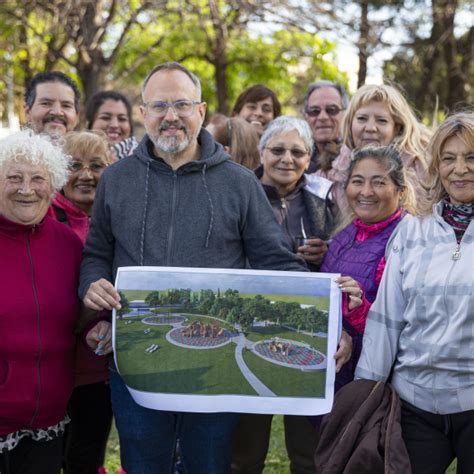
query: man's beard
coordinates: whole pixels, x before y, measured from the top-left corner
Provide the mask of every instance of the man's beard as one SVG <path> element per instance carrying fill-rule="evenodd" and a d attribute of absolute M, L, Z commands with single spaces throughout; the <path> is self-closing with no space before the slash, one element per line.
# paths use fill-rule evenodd
<path fill-rule="evenodd" d="M 177 122 L 163 121 L 160 126 L 156 134 L 148 131 L 148 135 L 157 150 L 168 155 L 172 155 L 180 153 L 188 147 L 194 137 L 190 136 L 188 129 L 183 123 Z M 169 128 L 171 125 L 183 130 L 185 136 L 181 141 L 179 136 L 162 136 L 160 132 Z"/>
<path fill-rule="evenodd" d="M 40 126 L 38 126 L 38 123 L 30 122 L 26 125 L 36 134 L 45 135 L 49 137 L 54 143 L 59 141 L 63 139 L 64 135 L 69 131 L 68 128 L 66 119 L 62 116 L 55 114 L 48 114 L 48 116 L 43 119 Z M 50 127 L 47 125 L 55 119 L 60 121 L 64 125 L 64 132 L 60 126 L 54 126 Z"/>

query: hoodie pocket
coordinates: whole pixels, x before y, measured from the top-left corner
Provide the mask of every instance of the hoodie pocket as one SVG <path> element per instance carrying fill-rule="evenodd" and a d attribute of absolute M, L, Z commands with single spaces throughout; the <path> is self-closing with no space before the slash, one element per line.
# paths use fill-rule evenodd
<path fill-rule="evenodd" d="M 5 385 L 8 379 L 10 371 L 10 367 L 8 361 L 6 360 L 0 360 L 0 389 Z"/>

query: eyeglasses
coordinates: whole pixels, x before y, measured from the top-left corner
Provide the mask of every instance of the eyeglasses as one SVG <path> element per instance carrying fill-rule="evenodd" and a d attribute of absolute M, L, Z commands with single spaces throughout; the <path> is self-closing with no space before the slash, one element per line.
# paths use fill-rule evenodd
<path fill-rule="evenodd" d="M 269 150 L 274 156 L 276 156 L 280 157 L 285 155 L 288 150 L 294 158 L 299 159 L 303 158 L 304 156 L 308 155 L 308 151 L 299 149 L 298 148 L 288 149 L 284 147 L 266 147 L 265 149 Z"/>
<path fill-rule="evenodd" d="M 107 165 L 104 163 L 91 163 L 88 165 L 83 164 L 81 161 L 72 161 L 69 166 L 69 170 L 72 172 L 78 172 L 84 169 L 88 169 L 92 173 L 96 173 L 100 172 L 105 169 Z"/>
<path fill-rule="evenodd" d="M 148 113 L 155 117 L 164 117 L 170 107 L 174 110 L 175 114 L 180 117 L 187 117 L 193 115 L 196 105 L 201 103 L 197 101 L 185 100 L 179 100 L 174 102 L 152 101 L 144 103 Z"/>
<path fill-rule="evenodd" d="M 331 105 L 324 107 L 324 109 L 327 115 L 332 116 L 332 117 L 338 115 L 343 109 L 339 107 L 336 105 Z M 307 109 L 306 114 L 311 117 L 318 117 L 322 111 L 323 109 L 320 107 L 316 106 Z"/>

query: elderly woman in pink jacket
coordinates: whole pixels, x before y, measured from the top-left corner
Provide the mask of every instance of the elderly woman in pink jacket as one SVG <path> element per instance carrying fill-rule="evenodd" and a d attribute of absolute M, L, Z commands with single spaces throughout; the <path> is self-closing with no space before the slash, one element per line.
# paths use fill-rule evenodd
<path fill-rule="evenodd" d="M 0 473 L 60 474 L 62 458 L 62 436 L 69 419 L 66 413 L 66 406 L 73 387 L 74 334 L 79 308 L 77 288 L 82 248 L 79 238 L 69 229 L 46 215 L 54 193 L 65 184 L 68 174 L 68 158 L 46 138 L 24 131 L 0 140 L 0 392 Z M 111 336 L 109 328 L 100 321 L 88 332 L 86 339 L 89 345 L 98 352 L 106 354 L 111 351 Z"/>

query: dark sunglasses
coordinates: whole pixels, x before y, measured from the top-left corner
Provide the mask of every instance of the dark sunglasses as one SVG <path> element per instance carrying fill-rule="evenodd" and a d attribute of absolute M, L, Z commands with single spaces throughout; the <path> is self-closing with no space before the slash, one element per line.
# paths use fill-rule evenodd
<path fill-rule="evenodd" d="M 327 115 L 331 116 L 335 116 L 339 114 L 344 109 L 340 108 L 336 105 L 329 105 L 324 108 L 325 111 Z M 307 109 L 306 114 L 311 117 L 318 117 L 322 111 L 323 109 L 320 107 L 315 106 L 317 107 L 312 107 Z"/>
<path fill-rule="evenodd" d="M 302 158 L 307 155 L 308 155 L 308 151 L 303 150 L 295 148 L 296 149 L 288 149 L 284 147 L 265 147 L 275 156 L 276 156 L 280 157 L 286 154 L 286 151 L 289 151 L 294 158 L 298 159 Z"/>

